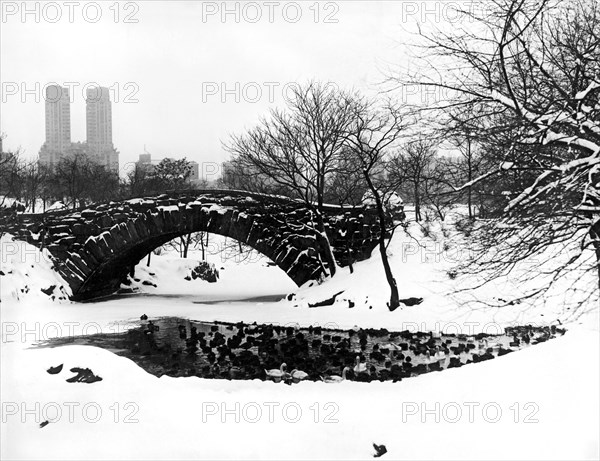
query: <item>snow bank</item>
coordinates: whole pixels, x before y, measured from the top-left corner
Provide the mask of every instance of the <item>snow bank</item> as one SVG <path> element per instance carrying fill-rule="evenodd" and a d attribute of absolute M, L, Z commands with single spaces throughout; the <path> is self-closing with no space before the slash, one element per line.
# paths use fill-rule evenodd
<path fill-rule="evenodd" d="M 2 459 L 363 459 L 372 458 L 372 442 L 387 445 L 386 459 L 593 459 L 598 457 L 598 333 L 583 330 L 491 361 L 407 379 L 399 383 L 351 383 L 332 384 L 305 382 L 290 386 L 270 382 L 210 380 L 195 378 L 157 378 L 145 373 L 131 361 L 104 350 L 85 346 L 69 346 L 53 349 L 21 350 L 13 344 L 2 348 L 3 412 Z M 88 367 L 104 379 L 95 384 L 66 383 L 71 366 Z M 62 373 L 50 376 L 45 369 L 64 363 Z M 40 421 L 51 420 L 48 426 L 39 429 Z M 5 385 L 18 379 L 19 385 Z"/>
<path fill-rule="evenodd" d="M 67 302 L 71 292 L 68 285 L 57 272 L 52 269 L 52 262 L 51 255 L 45 250 L 41 251 L 37 248 L 22 241 L 14 240 L 12 235 L 4 234 L 0 239 L 0 253 L 1 257 L 0 266 L 0 299 L 4 302 L 9 302 L 17 300 L 25 300 L 33 302 L 48 302 L 48 300 L 59 302 Z"/>

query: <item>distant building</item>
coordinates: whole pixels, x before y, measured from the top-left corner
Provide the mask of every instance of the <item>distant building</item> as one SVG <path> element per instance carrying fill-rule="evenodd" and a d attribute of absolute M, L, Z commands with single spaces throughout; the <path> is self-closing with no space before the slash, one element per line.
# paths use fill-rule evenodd
<path fill-rule="evenodd" d="M 160 161 L 153 161 L 150 153 L 139 154 L 139 158 L 136 164 L 137 168 L 144 171 L 149 174 L 153 172 L 154 168 Z"/>
<path fill-rule="evenodd" d="M 151 164 L 152 160 L 151 159 L 151 154 L 147 153 L 143 154 L 140 154 L 139 157 L 138 163 L 143 164 Z"/>
<path fill-rule="evenodd" d="M 45 142 L 40 151 L 40 163 L 47 165 L 55 165 L 69 150 L 71 146 L 70 98 L 69 89 L 61 87 L 57 85 L 51 85 L 46 88 L 45 103 Z"/>
<path fill-rule="evenodd" d="M 88 146 L 87 143 L 83 142 L 77 142 L 75 143 L 71 143 L 69 150 L 69 155 L 74 156 L 89 156 Z"/>
<path fill-rule="evenodd" d="M 56 166 L 62 158 L 79 154 L 87 155 L 90 159 L 117 172 L 119 167 L 119 153 L 114 147 L 112 141 L 112 112 L 108 88 L 99 87 L 88 89 L 86 95 L 86 143 L 71 142 L 70 97 L 68 88 L 64 88 L 57 85 L 51 85 L 46 88 L 45 112 L 46 132 L 46 140 L 39 152 L 39 163 L 52 167 Z"/>
<path fill-rule="evenodd" d="M 88 155 L 98 163 L 106 166 L 116 171 L 118 170 L 118 151 L 114 148 L 112 138 L 112 113 L 109 89 L 104 87 L 87 88 L 86 97 L 86 139 L 88 150 Z"/>

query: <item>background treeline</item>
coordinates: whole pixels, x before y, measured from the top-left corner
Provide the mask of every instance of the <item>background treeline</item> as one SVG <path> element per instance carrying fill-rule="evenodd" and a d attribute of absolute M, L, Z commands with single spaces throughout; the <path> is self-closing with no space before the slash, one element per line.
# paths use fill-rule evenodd
<path fill-rule="evenodd" d="M 123 178 L 105 166 L 97 164 L 88 157 L 82 154 L 64 157 L 53 168 L 43 165 L 34 160 L 27 160 L 18 152 L 2 153 L 0 161 L 0 207 L 10 205 L 16 201 L 29 212 L 43 212 L 59 200 L 68 208 L 75 208 L 95 202 L 103 202 L 159 193 L 176 189 L 186 189 L 192 187 L 190 180 L 192 169 L 190 162 L 184 158 L 179 160 L 165 159 L 150 168 L 145 165 L 135 165 Z"/>

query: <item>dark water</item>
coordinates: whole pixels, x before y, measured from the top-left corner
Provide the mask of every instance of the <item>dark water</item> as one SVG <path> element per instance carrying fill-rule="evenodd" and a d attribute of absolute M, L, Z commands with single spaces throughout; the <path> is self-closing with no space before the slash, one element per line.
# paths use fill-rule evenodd
<path fill-rule="evenodd" d="M 334 330 L 317 327 L 301 328 L 238 323 L 234 324 L 218 322 L 208 323 L 172 317 L 165 317 L 143 322 L 124 333 L 58 338 L 49 341 L 39 347 L 54 347 L 72 344 L 91 345 L 110 350 L 118 355 L 128 357 L 148 372 L 157 376 L 167 375 L 176 377 L 191 376 L 222 379 L 268 379 L 264 370 L 279 369 L 282 363 L 287 363 L 287 372 L 298 369 L 308 373 L 306 379 L 316 381 L 327 375 L 341 375 L 344 368 L 349 367 L 346 378 L 358 381 L 397 380 L 495 358 L 564 334 L 565 330 L 554 327 L 535 327 L 527 326 L 506 328 L 504 335 L 473 335 L 436 334 L 429 332 L 390 332 L 384 329 Z M 361 366 L 355 369 L 357 355 Z"/>

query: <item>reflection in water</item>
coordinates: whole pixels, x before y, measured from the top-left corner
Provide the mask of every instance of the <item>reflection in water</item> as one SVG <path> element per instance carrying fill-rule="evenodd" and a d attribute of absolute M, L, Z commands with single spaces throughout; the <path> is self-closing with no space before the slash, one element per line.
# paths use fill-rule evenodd
<path fill-rule="evenodd" d="M 227 304 L 243 302 L 254 303 L 258 303 L 277 302 L 283 299 L 287 295 L 283 294 L 276 295 L 269 295 L 254 297 L 239 299 L 229 299 L 217 300 L 205 301 L 207 300 L 199 301 L 194 301 L 193 304 L 207 304 L 211 305 L 216 304 Z"/>
<path fill-rule="evenodd" d="M 202 304 L 207 305 L 245 303 L 278 302 L 285 298 L 287 294 L 263 295 L 265 296 L 250 297 L 237 299 L 233 298 L 221 299 L 216 300 L 203 298 L 201 295 L 193 294 L 184 295 L 180 294 L 150 293 L 136 292 L 134 293 L 128 293 L 114 294 L 98 298 L 94 298 L 83 302 L 94 303 L 99 303 L 130 298 L 137 298 L 141 297 L 146 298 L 171 299 L 186 299 L 193 298 L 193 304 Z"/>
<path fill-rule="evenodd" d="M 124 333 L 58 338 L 49 341 L 40 347 L 54 347 L 69 344 L 81 344 L 101 347 L 131 359 L 148 372 L 157 376 L 195 376 L 207 378 L 242 379 L 268 379 L 265 370 L 279 369 L 284 362 L 289 372 L 295 369 L 304 371 L 306 376 L 296 373 L 295 377 L 317 381 L 328 375 L 340 376 L 347 366 L 346 378 L 358 381 L 387 380 L 395 381 L 428 372 L 441 370 L 492 359 L 564 334 L 565 330 L 553 326 L 540 328 L 528 326 L 506 328 L 504 335 L 473 335 L 436 334 L 432 332 L 390 332 L 384 329 L 335 330 L 318 327 L 298 328 L 275 325 L 235 324 L 218 322 L 210 323 L 170 317 L 141 322 L 137 327 Z M 284 373 L 283 380 L 291 382 L 290 373 Z"/>

